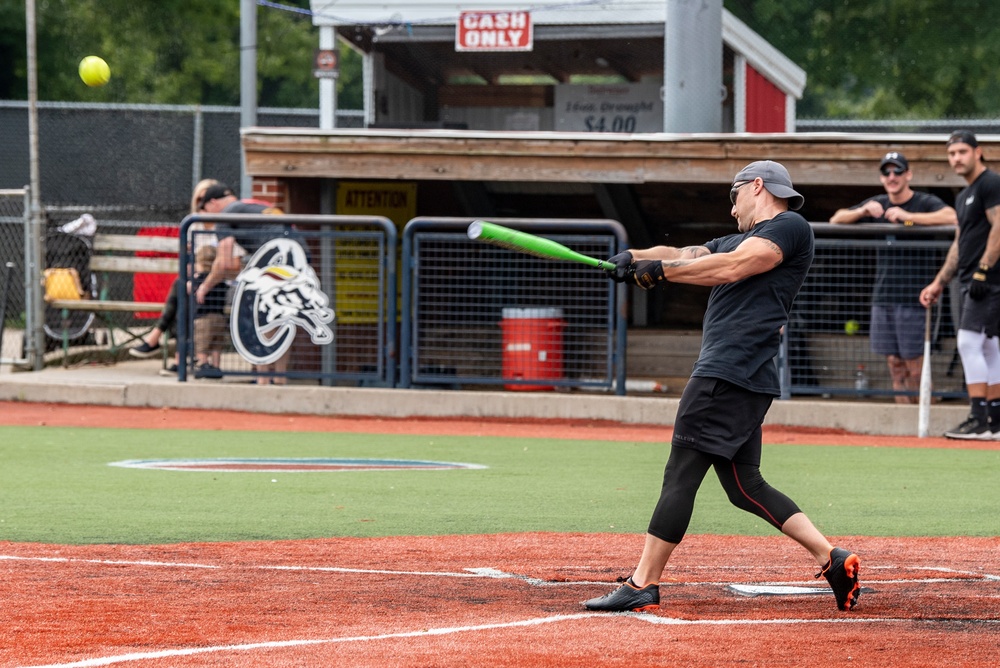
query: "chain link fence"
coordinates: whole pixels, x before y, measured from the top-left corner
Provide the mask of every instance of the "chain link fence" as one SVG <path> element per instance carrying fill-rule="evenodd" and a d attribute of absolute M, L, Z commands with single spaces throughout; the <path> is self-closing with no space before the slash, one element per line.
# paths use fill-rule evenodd
<path fill-rule="evenodd" d="M 240 270 L 216 295 L 220 300 L 218 313 L 211 313 L 190 293 L 178 303 L 179 379 L 209 379 L 270 384 L 291 381 L 317 381 L 323 384 L 393 386 L 396 354 L 397 270 L 397 242 L 395 225 L 386 218 L 369 216 L 245 215 L 203 215 L 188 216 L 180 228 L 187 248 L 200 248 L 231 232 L 237 244 L 232 247 Z M 181 282 L 198 281 L 211 267 L 213 260 L 202 260 L 185 250 L 181 257 Z M 201 364 L 206 362 L 218 369 L 218 375 L 207 375 Z M 216 225 L 215 229 L 199 230 L 196 224 Z"/>
<path fill-rule="evenodd" d="M 103 217 L 99 219 L 88 214 L 78 215 L 71 208 L 46 210 L 45 251 L 43 274 L 47 270 L 72 269 L 78 277 L 84 300 L 129 301 L 163 303 L 176 276 L 152 273 L 108 272 L 92 270 L 91 261 L 94 251 L 94 234 L 113 235 L 178 237 L 179 224 L 153 220 L 123 220 Z M 60 359 L 65 364 L 71 347 L 75 356 L 107 351 L 113 359 L 118 356 L 118 343 L 122 340 L 140 336 L 156 325 L 159 312 L 127 311 L 101 312 L 98 318 L 93 311 L 81 310 L 68 311 L 45 304 L 43 327 L 45 338 L 42 346 L 47 360 Z M 138 252 L 137 256 L 176 257 L 177 254 Z"/>
<path fill-rule="evenodd" d="M 240 182 L 242 155 L 240 140 L 240 111 L 238 107 L 40 102 L 38 106 L 40 193 L 45 208 L 83 206 L 96 216 L 179 222 L 187 213 L 192 186 L 204 177 L 215 178 L 237 188 Z M 29 182 L 28 103 L 0 100 L 0 146 L 4 146 L 4 159 L 0 161 L 0 188 L 20 188 Z M 318 110 L 261 108 L 258 112 L 259 127 L 319 127 Z M 338 110 L 338 127 L 363 127 L 363 115 L 360 111 Z"/>
<path fill-rule="evenodd" d="M 886 286 L 875 300 L 884 304 L 907 304 L 918 306 L 919 289 L 931 282 L 944 261 L 954 234 L 954 228 L 904 228 L 887 224 L 836 226 L 823 223 L 812 223 L 817 238 L 815 260 L 791 312 L 785 342 L 788 363 L 785 372 L 787 394 L 864 397 L 890 399 L 898 395 L 916 398 L 919 388 L 915 383 L 905 391 L 894 390 L 885 355 L 871 352 L 871 310 L 877 281 Z M 964 379 L 955 344 L 958 304 L 956 290 L 946 291 L 940 305 L 932 310 L 931 326 L 933 395 L 942 398 L 965 397 Z M 913 336 L 924 340 L 924 318 L 911 327 Z"/>
<path fill-rule="evenodd" d="M 547 390 L 574 387 L 624 391 L 625 329 L 620 307 L 626 294 L 601 271 L 581 264 L 543 259 L 469 239 L 466 230 L 473 219 L 443 219 L 417 218 L 404 228 L 402 349 L 400 377 L 402 386 L 441 386 L 450 387 L 500 385 L 509 390 Z M 591 257 L 608 258 L 628 243 L 624 229 L 615 221 L 545 220 L 496 220 L 500 224 L 546 237 Z"/>
<path fill-rule="evenodd" d="M 0 365 L 25 364 L 25 332 L 27 320 L 25 290 L 25 231 L 27 227 L 28 204 L 26 191 L 19 189 L 0 190 Z"/>

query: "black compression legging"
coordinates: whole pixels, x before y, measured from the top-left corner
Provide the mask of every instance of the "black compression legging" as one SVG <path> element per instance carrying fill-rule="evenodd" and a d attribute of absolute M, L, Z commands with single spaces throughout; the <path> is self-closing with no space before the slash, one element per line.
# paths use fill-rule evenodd
<path fill-rule="evenodd" d="M 649 524 L 648 533 L 667 542 L 680 543 L 685 534 L 692 514 L 696 494 L 709 468 L 714 467 L 717 475 L 732 504 L 763 519 L 779 530 L 788 518 L 801 511 L 793 501 L 764 481 L 759 468 L 759 456 L 746 458 L 738 457 L 732 461 L 720 456 L 707 454 L 690 448 L 672 447 L 665 470 L 661 494 Z"/>
<path fill-rule="evenodd" d="M 177 309 L 178 288 L 179 278 L 172 283 L 164 303 L 164 307 L 157 323 L 156 328 L 165 333 L 173 332 L 176 321 Z"/>

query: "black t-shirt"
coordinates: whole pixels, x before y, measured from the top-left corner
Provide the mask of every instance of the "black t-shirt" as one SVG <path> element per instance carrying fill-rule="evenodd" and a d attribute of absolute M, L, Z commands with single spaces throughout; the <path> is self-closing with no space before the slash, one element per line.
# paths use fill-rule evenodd
<path fill-rule="evenodd" d="M 872 300 L 873 304 L 908 304 L 919 308 L 919 292 L 934 279 L 940 261 L 933 249 L 900 248 L 897 244 L 878 248 L 876 274 Z M 902 204 L 892 204 L 885 193 L 872 197 L 851 208 L 856 210 L 871 201 L 878 201 L 885 210 L 896 205 L 909 212 L 920 213 L 937 211 L 947 206 L 940 198 L 932 194 L 914 191 L 912 198 Z M 874 218 L 866 215 L 857 222 L 862 223 L 889 223 L 885 217 Z M 911 240 L 915 237 L 907 235 L 906 240 Z"/>
<path fill-rule="evenodd" d="M 268 240 L 285 236 L 292 236 L 292 227 L 287 225 L 278 223 L 258 226 L 231 226 L 224 224 L 217 224 L 214 230 L 219 240 L 229 237 L 233 237 L 237 243 L 251 255 L 255 252 Z M 267 203 L 250 200 L 238 200 L 227 205 L 222 212 L 228 214 L 282 214 L 281 210 Z"/>
<path fill-rule="evenodd" d="M 986 215 L 987 210 L 1000 204 L 1000 175 L 987 168 L 976 180 L 957 195 L 955 208 L 958 216 L 959 230 L 959 243 L 958 278 L 964 283 L 971 281 L 972 274 L 977 270 L 985 248 L 991 227 Z M 994 284 L 1000 283 L 1000 263 L 996 263 L 988 273 L 988 282 Z"/>
<path fill-rule="evenodd" d="M 713 253 L 733 252 L 746 238 L 756 236 L 770 240 L 779 246 L 783 255 L 782 263 L 770 270 L 734 283 L 715 286 L 711 292 L 704 320 L 701 352 L 691 376 L 719 378 L 751 391 L 780 396 L 780 387 L 775 358 L 779 350 L 780 328 L 787 323 L 788 313 L 812 263 L 814 252 L 814 234 L 804 218 L 795 212 L 785 211 L 769 220 L 757 223 L 750 231 L 715 239 L 703 245 Z"/>

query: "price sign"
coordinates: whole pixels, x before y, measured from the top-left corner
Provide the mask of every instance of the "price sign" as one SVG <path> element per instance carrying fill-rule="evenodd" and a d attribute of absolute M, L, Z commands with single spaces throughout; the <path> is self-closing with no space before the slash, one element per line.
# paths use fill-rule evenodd
<path fill-rule="evenodd" d="M 593 85 L 557 85 L 555 89 L 555 129 L 561 131 L 635 133 L 661 132 L 663 125 L 663 105 L 659 84 L 597 84 Z"/>

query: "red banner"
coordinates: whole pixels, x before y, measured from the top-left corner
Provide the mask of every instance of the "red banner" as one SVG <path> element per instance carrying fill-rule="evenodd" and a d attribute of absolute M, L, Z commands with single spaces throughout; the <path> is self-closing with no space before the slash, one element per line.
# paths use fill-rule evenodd
<path fill-rule="evenodd" d="M 455 51 L 531 51 L 533 47 L 533 36 L 530 12 L 522 11 L 473 12 L 469 11 L 460 14 L 456 29 Z"/>

